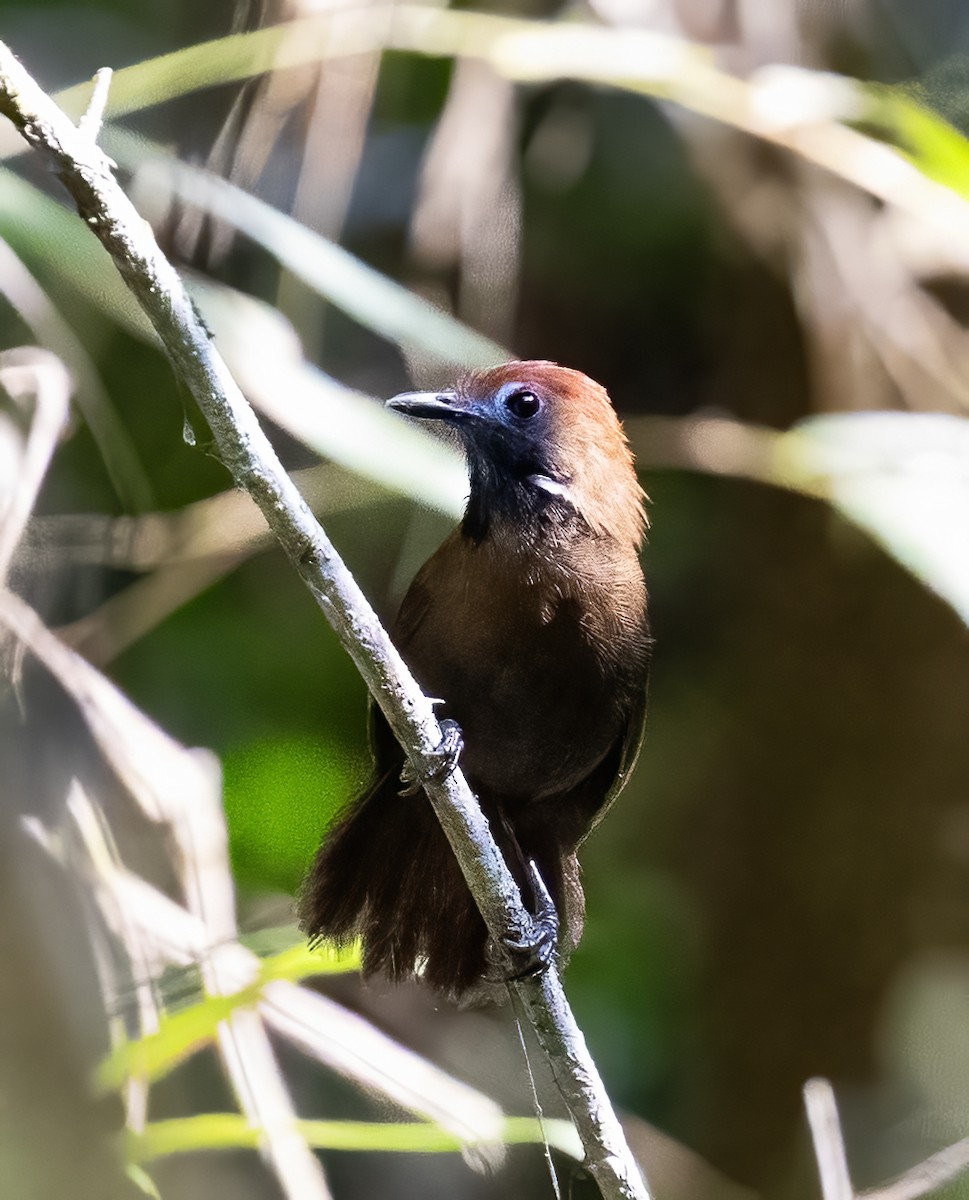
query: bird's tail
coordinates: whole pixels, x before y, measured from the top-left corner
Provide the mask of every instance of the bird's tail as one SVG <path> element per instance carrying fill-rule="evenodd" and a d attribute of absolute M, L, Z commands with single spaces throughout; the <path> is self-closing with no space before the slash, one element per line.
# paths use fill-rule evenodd
<path fill-rule="evenodd" d="M 492 997 L 494 970 L 487 953 L 488 932 L 426 794 L 402 796 L 398 793 L 400 766 L 398 762 L 359 797 L 328 832 L 300 891 L 298 906 L 301 927 L 313 942 L 326 938 L 343 945 L 362 936 L 364 974 L 383 973 L 395 982 L 418 974 L 433 988 L 465 1002 Z M 549 814 L 527 805 L 508 815 L 486 801 L 482 805 L 497 841 L 528 907 L 534 907 L 527 861 L 534 858 L 561 920 L 557 957 L 563 963 L 577 944 L 583 926 L 584 902 L 574 846 L 560 844 Z"/>
<path fill-rule="evenodd" d="M 394 981 L 408 978 L 420 967 L 422 976 L 432 987 L 454 996 L 467 995 L 486 972 L 486 929 L 431 805 L 423 793 L 405 797 L 398 794 L 399 765 L 378 779 L 346 812 L 328 832 L 304 883 L 298 900 L 300 924 L 312 941 L 328 938 L 344 945 L 358 935 L 363 938 L 363 968 L 366 975 L 381 971 Z"/>

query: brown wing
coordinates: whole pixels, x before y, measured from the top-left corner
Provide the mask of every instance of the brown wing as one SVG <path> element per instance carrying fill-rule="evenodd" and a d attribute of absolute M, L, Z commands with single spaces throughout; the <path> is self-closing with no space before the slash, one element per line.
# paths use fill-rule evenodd
<path fill-rule="evenodd" d="M 431 605 L 431 591 L 423 582 L 423 569 L 414 580 L 404 597 L 392 630 L 394 644 L 402 651 L 410 642 L 427 615 Z"/>
<path fill-rule="evenodd" d="M 408 589 L 401 603 L 397 616 L 390 629 L 394 644 L 407 661 L 407 649 L 430 611 L 433 590 L 426 582 L 429 571 L 443 549 L 451 539 L 447 540 L 435 555 L 422 567 Z M 377 777 L 381 777 L 390 769 L 396 767 L 398 772 L 404 761 L 404 754 L 378 706 L 371 698 L 368 709 L 368 734 Z M 408 662 L 412 669 L 415 664 Z"/>
<path fill-rule="evenodd" d="M 621 740 L 618 744 L 619 752 L 615 775 L 606 792 L 602 803 L 593 816 L 587 831 L 583 836 L 580 843 L 597 827 L 629 780 L 637 763 L 644 736 L 646 719 L 648 686 L 644 686 L 631 709 Z"/>
<path fill-rule="evenodd" d="M 398 614 L 391 631 L 396 646 L 403 651 L 411 641 L 430 611 L 433 595 L 446 594 L 446 581 L 461 567 L 458 561 L 464 554 L 460 527 L 451 533 L 419 570 L 402 600 Z"/>

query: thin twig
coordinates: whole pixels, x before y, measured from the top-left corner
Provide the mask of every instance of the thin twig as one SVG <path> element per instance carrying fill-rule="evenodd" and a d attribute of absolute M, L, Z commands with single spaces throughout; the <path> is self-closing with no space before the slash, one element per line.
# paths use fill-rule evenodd
<path fill-rule="evenodd" d="M 151 233 L 113 177 L 109 161 L 90 139 L 77 130 L 0 42 L 0 108 L 62 179 L 85 221 L 101 241 L 154 326 L 181 380 L 194 396 L 210 426 L 221 460 L 263 511 L 269 525 L 337 633 L 420 775 L 429 776 L 442 735 L 429 700 L 423 695 L 356 584 L 288 476 L 201 323 L 175 271 L 161 253 Z M 568 1005 L 557 973 L 552 969 L 539 979 L 520 982 L 517 988 L 545 1050 L 586 1151 L 588 1168 L 606 1198 L 646 1200 L 649 1195 Z M 532 932 L 517 886 L 460 771 L 426 789 L 493 937 L 523 939 Z"/>
<path fill-rule="evenodd" d="M 840 1121 L 833 1089 L 827 1080 L 815 1077 L 805 1084 L 803 1091 L 807 1116 L 812 1136 L 824 1200 L 916 1200 L 940 1188 L 969 1170 L 969 1138 L 963 1139 L 939 1151 L 885 1185 L 856 1192 L 851 1182 Z"/>
<path fill-rule="evenodd" d="M 833 1088 L 826 1079 L 814 1078 L 806 1082 L 803 1091 L 805 1105 L 819 1171 L 823 1200 L 853 1200 L 854 1195 L 847 1163 L 845 1148 Z"/>
<path fill-rule="evenodd" d="M 13 554 L 27 524 L 50 460 L 67 419 L 71 390 L 71 379 L 63 364 L 51 352 L 30 346 L 0 353 L 0 386 L 9 398 L 12 412 L 0 408 L 0 450 L 5 451 L 7 477 L 0 481 L 0 586 L 5 583 Z M 10 470 L 11 459 L 18 464 Z"/>
<path fill-rule="evenodd" d="M 938 1152 L 904 1173 L 888 1184 L 861 1192 L 858 1200 L 915 1200 L 943 1186 L 969 1169 L 969 1138 L 965 1138 Z"/>
<path fill-rule="evenodd" d="M 99 136 L 107 103 L 113 72 L 110 67 L 101 67 L 94 76 L 94 86 L 90 101 L 87 109 L 78 122 L 78 129 L 90 139 L 92 143 L 96 142 Z"/>

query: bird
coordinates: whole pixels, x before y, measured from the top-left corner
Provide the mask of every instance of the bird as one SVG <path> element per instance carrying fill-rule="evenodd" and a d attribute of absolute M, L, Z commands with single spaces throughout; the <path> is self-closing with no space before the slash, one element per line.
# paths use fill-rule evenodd
<path fill-rule="evenodd" d="M 584 899 L 576 851 L 626 782 L 637 757 L 644 725 L 651 640 L 640 551 L 649 525 L 629 443 L 605 388 L 581 372 L 550 361 L 514 361 L 463 376 L 451 390 L 401 393 L 386 404 L 411 418 L 439 422 L 455 431 L 467 457 L 469 492 L 463 520 L 418 572 L 402 602 L 391 635 L 422 689 L 440 703 L 442 727 L 459 736 L 460 764 L 529 907 L 542 907 L 528 866 L 533 863 L 559 918 L 555 956 L 563 965 L 578 943 L 584 922 Z M 406 757 L 373 703 L 369 729 L 375 769 L 368 785 L 327 831 L 296 899 L 301 927 L 312 942 L 362 940 L 362 971 L 400 981 L 414 976 L 456 1002 L 485 995 L 497 961 L 487 930 L 419 780 L 402 793 Z"/>

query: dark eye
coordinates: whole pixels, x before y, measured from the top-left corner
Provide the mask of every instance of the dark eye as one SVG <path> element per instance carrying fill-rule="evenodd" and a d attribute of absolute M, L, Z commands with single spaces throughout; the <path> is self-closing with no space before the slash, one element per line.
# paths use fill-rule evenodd
<path fill-rule="evenodd" d="M 523 420 L 529 419 L 538 413 L 541 407 L 541 400 L 532 392 L 525 389 L 520 389 L 509 394 L 504 401 L 508 410 L 516 417 Z"/>

